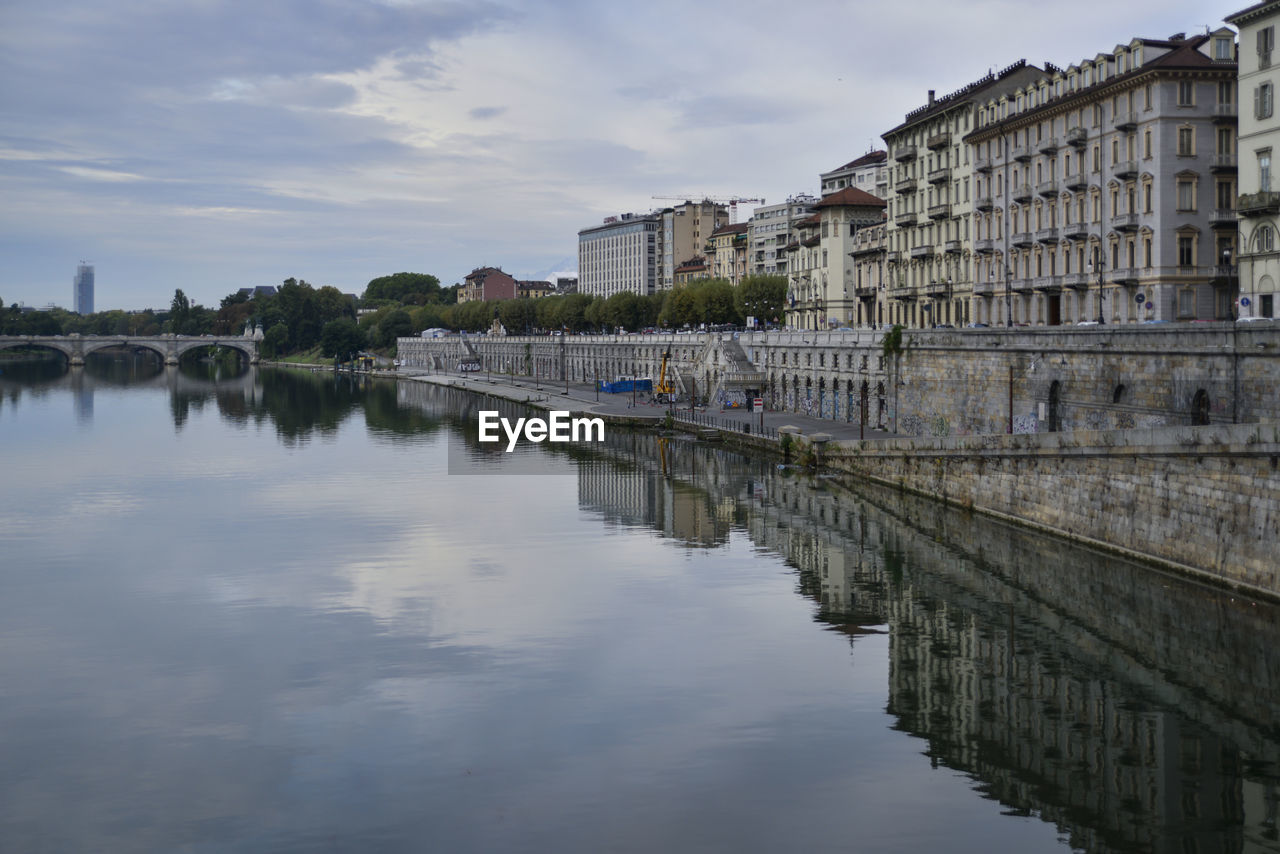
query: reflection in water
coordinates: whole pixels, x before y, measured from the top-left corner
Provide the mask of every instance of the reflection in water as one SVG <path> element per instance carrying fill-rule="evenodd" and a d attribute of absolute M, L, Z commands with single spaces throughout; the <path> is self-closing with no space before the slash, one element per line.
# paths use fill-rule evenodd
<path fill-rule="evenodd" d="M 731 526 L 744 529 L 759 547 L 781 555 L 798 570 L 799 591 L 814 601 L 818 621 L 851 637 L 888 632 L 890 643 L 889 709 L 900 729 L 926 741 L 930 762 L 966 772 L 980 791 L 1018 815 L 1039 815 L 1066 833 L 1072 845 L 1090 851 L 1201 851 L 1278 850 L 1276 822 L 1280 788 L 1280 635 L 1275 608 L 1163 575 L 1142 566 L 874 486 L 847 489 L 745 459 L 729 465 L 732 455 L 680 441 L 673 444 L 692 459 L 673 477 L 661 468 L 673 442 L 645 437 L 610 438 L 613 459 L 579 466 L 580 503 L 616 523 L 647 526 L 694 547 L 724 544 Z"/>
<path fill-rule="evenodd" d="M 268 368 L 230 375 L 184 365 L 116 384 L 80 370 L 1 387 L 0 432 L 24 449 L 5 460 L 0 520 L 0 850 L 682 851 L 899 850 L 1277 851 L 1277 611 L 992 521 L 877 488 L 847 489 L 676 436 L 608 431 L 605 446 L 538 449 L 561 478 L 449 476 L 445 444 L 457 442 L 475 467 L 505 467 L 505 456 L 478 453 L 456 428 L 477 403 L 449 389 Z M 68 432 L 70 405 L 9 407 L 11 400 L 97 393 L 95 421 Z"/>

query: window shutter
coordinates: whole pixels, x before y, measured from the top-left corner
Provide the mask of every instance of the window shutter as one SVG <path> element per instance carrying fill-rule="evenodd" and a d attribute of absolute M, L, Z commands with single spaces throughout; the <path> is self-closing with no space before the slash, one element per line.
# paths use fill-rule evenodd
<path fill-rule="evenodd" d="M 1261 113 L 1261 87 L 1255 87 L 1253 94 L 1254 112 L 1255 119 L 1259 119 L 1262 118 Z"/>

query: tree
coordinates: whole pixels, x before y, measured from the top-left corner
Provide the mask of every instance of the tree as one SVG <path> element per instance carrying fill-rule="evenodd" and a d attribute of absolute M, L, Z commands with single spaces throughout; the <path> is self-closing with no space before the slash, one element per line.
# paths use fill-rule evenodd
<path fill-rule="evenodd" d="M 326 323 L 322 331 L 320 341 L 323 355 L 327 357 L 337 356 L 341 361 L 347 361 L 366 346 L 366 336 L 353 319 L 344 317 Z"/>
<path fill-rule="evenodd" d="M 261 343 L 262 353 L 270 358 L 287 352 L 289 336 L 289 329 L 282 321 L 269 327 L 264 334 Z"/>
<path fill-rule="evenodd" d="M 170 316 L 170 331 L 176 334 L 187 334 L 187 328 L 190 322 L 191 310 L 191 305 L 189 300 L 181 289 L 176 289 L 171 303 Z"/>
<path fill-rule="evenodd" d="M 753 317 L 762 324 L 766 321 L 778 322 L 783 316 L 787 286 L 786 277 L 774 275 L 758 275 L 745 277 L 735 290 L 735 305 L 738 312 L 743 318 Z"/>
<path fill-rule="evenodd" d="M 376 278 L 369 282 L 363 295 L 363 299 L 387 299 L 403 304 L 420 304 L 439 301 L 441 289 L 438 278 L 428 274 L 402 272 Z"/>

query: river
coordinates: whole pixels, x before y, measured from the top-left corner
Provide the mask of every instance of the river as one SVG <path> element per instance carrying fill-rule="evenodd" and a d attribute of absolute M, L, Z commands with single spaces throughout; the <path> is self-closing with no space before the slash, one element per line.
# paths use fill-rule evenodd
<path fill-rule="evenodd" d="M 685 439 L 616 432 L 591 449 L 524 448 L 534 467 L 468 444 L 457 427 L 477 402 L 424 384 L 207 364 L 176 369 L 120 354 L 68 371 L 58 362 L 0 362 L 0 851 L 703 852 L 1280 851 L 1280 625 L 1276 608 L 890 490 L 837 484 Z"/>

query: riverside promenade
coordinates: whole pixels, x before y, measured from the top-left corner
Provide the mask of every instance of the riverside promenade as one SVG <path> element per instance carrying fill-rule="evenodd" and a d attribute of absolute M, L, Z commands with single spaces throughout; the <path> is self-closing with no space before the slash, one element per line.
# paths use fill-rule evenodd
<path fill-rule="evenodd" d="M 648 393 L 609 393 L 595 389 L 592 384 L 537 381 L 529 377 L 477 372 L 444 372 L 402 368 L 394 375 L 403 379 L 459 388 L 516 402 L 523 402 L 547 410 L 564 410 L 583 415 L 599 415 L 658 426 L 670 410 L 676 420 L 690 425 L 776 440 L 780 428 L 793 427 L 802 436 L 825 434 L 835 441 L 880 440 L 900 438 L 893 433 L 868 424 L 864 429 L 857 423 L 818 418 L 800 413 L 781 411 L 748 412 L 742 409 L 721 409 L 715 406 L 691 409 L 686 401 L 676 406 L 652 402 Z"/>

